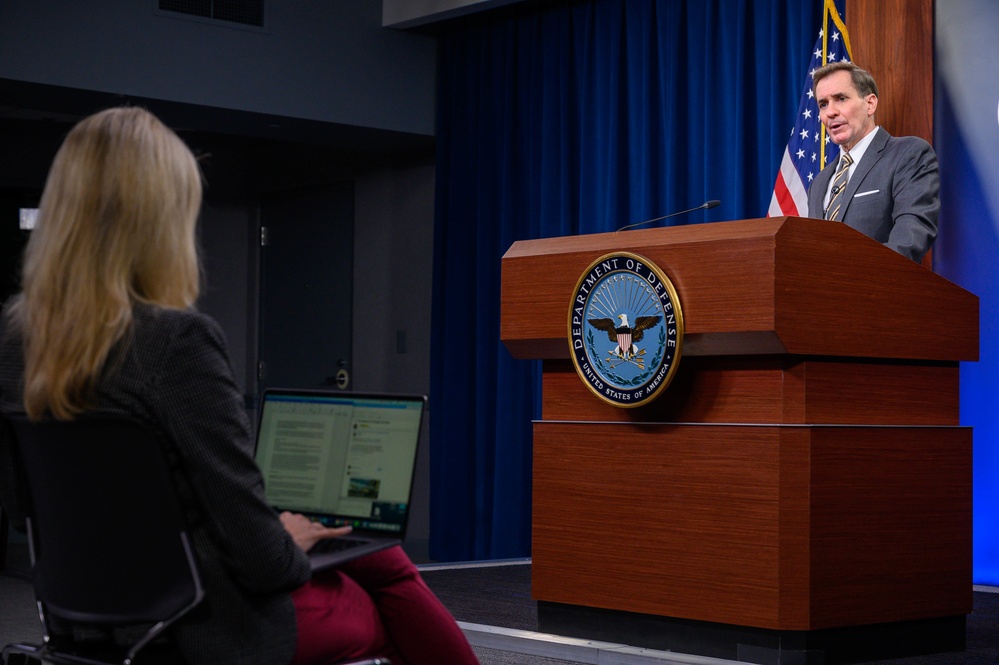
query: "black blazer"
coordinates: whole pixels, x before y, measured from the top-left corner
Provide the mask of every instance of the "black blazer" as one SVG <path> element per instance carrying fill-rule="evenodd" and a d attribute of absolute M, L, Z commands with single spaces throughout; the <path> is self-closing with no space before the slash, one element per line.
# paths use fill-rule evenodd
<path fill-rule="evenodd" d="M 135 323 L 126 343 L 115 350 L 95 391 L 95 407 L 101 411 L 129 415 L 163 429 L 174 446 L 168 452 L 177 486 L 192 523 L 191 534 L 206 589 L 205 602 L 177 624 L 174 637 L 189 663 L 273 664 L 290 662 L 296 646 L 296 619 L 289 591 L 305 583 L 310 575 L 307 557 L 289 536 L 264 498 L 262 477 L 253 459 L 251 430 L 233 374 L 223 333 L 217 323 L 208 316 L 191 311 L 162 310 L 141 306 L 135 309 Z M 20 337 L 5 330 L 6 316 L 0 323 L 0 409 L 5 413 L 22 411 L 23 354 Z M 23 521 L 23 492 L 4 452 L 9 443 L 0 441 L 0 496 L 15 525 Z"/>
<path fill-rule="evenodd" d="M 882 128 L 878 128 L 870 145 L 857 165 L 844 193 L 841 221 L 894 250 L 918 262 L 930 248 L 937 234 L 940 184 L 937 158 L 931 146 L 924 140 L 917 137 L 893 137 Z M 837 165 L 838 160 L 826 167 L 813 181 L 808 191 L 808 216 L 823 219 L 822 201 Z"/>

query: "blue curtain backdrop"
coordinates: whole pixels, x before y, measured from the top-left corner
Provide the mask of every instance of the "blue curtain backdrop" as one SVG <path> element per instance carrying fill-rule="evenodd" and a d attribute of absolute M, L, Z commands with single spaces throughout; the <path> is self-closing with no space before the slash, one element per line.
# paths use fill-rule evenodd
<path fill-rule="evenodd" d="M 437 181 L 431 374 L 431 557 L 442 561 L 529 556 L 530 552 L 531 480 L 531 420 L 539 415 L 539 363 L 513 360 L 499 340 L 500 258 L 515 240 L 606 231 L 720 198 L 721 207 L 670 220 L 678 224 L 765 217 L 780 159 L 792 127 L 809 58 L 822 20 L 821 0 L 595 0 L 529 2 L 447 25 L 439 38 Z"/>
<path fill-rule="evenodd" d="M 995 28 L 999 23 L 999 4 L 992 0 L 952 0 L 936 3 L 935 20 L 936 29 L 935 110 L 934 142 L 941 164 L 941 231 L 933 253 L 936 271 L 980 297 L 980 360 L 961 367 L 961 425 L 974 426 L 974 582 L 999 586 L 999 420 L 996 409 L 999 386 L 999 202 L 999 80 L 989 73 L 999 70 L 999 53 L 993 47 Z"/>

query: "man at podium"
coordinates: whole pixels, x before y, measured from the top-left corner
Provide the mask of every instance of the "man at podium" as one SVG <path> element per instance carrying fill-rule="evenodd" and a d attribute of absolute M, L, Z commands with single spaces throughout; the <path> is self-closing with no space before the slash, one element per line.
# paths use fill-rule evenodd
<path fill-rule="evenodd" d="M 813 73 L 813 88 L 822 121 L 831 140 L 841 148 L 840 159 L 826 167 L 813 181 L 808 191 L 808 213 L 810 217 L 841 221 L 919 263 L 932 244 L 937 234 L 940 184 L 937 157 L 929 143 L 917 136 L 894 137 L 875 123 L 878 95 L 876 82 L 868 72 L 849 61 L 828 63 Z"/>

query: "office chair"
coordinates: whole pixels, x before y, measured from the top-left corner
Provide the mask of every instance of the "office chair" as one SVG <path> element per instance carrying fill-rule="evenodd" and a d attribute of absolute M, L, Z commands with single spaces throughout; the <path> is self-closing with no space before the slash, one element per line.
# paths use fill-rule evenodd
<path fill-rule="evenodd" d="M 132 419 L 107 416 L 86 416 L 70 422 L 47 420 L 33 423 L 23 416 L 12 416 L 4 420 L 26 481 L 29 497 L 27 528 L 34 587 L 45 644 L 10 644 L 3 648 L 3 663 L 39 661 L 46 663 L 96 665 L 111 663 L 128 665 L 151 643 L 141 655 L 168 661 L 179 654 L 153 640 L 204 599 L 204 591 L 158 434 Z M 108 639 L 84 642 L 55 634 L 51 627 L 55 620 L 102 631 Z M 110 636 L 125 626 L 140 627 L 132 639 L 121 645 Z M 373 658 L 340 665 L 391 665 L 387 659 Z"/>
<path fill-rule="evenodd" d="M 4 663 L 15 652 L 51 663 L 118 663 L 129 665 L 143 648 L 202 600 L 204 591 L 182 518 L 182 514 L 157 435 L 140 423 L 122 418 L 87 417 L 68 422 L 49 420 L 34 423 L 18 416 L 7 418 L 28 491 L 27 527 L 34 588 L 44 635 L 44 645 L 12 644 L 3 649 Z M 53 622 L 67 622 L 105 636 L 109 639 L 80 641 L 54 634 Z M 127 626 L 137 629 L 134 636 L 122 645 L 110 638 L 113 630 Z"/>

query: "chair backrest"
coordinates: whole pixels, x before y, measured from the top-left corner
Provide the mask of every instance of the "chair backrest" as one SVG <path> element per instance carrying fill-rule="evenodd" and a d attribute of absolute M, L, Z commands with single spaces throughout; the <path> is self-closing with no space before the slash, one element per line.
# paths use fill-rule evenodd
<path fill-rule="evenodd" d="M 181 507 L 164 456 L 162 440 L 152 429 L 136 421 L 119 417 L 87 416 L 68 422 L 49 420 L 33 422 L 22 416 L 8 417 L 26 479 L 30 504 L 27 510 L 35 594 L 43 612 L 69 621 L 107 627 L 147 623 L 156 624 L 135 646 L 135 651 L 202 600 L 204 593 L 194 556 L 188 541 Z"/>

